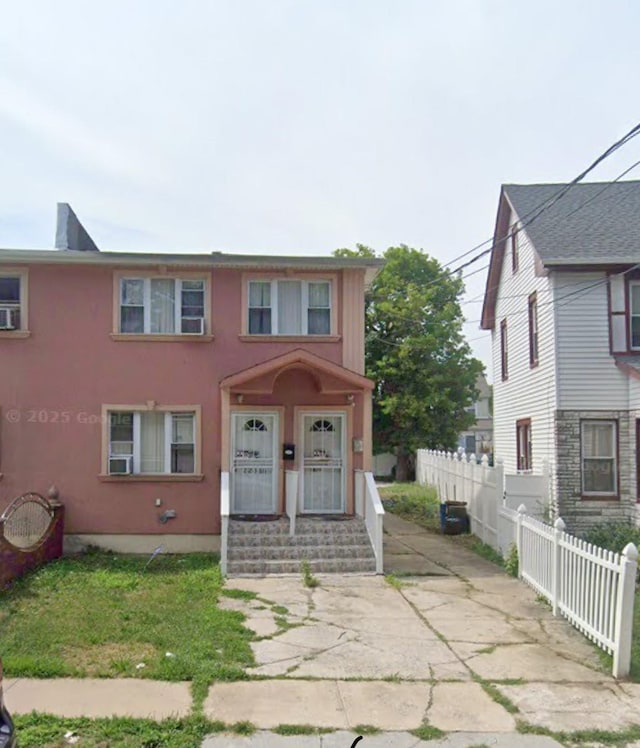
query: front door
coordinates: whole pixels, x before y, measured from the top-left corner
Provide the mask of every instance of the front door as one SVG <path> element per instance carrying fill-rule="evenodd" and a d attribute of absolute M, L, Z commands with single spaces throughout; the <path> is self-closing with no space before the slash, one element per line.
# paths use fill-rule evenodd
<path fill-rule="evenodd" d="M 253 413 L 233 413 L 231 454 L 233 463 L 231 478 L 231 514 L 273 514 L 277 512 L 278 480 L 277 459 L 278 429 L 278 413 L 259 412 Z"/>
<path fill-rule="evenodd" d="M 303 448 L 301 473 L 302 477 L 302 513 L 345 513 L 345 413 L 319 413 L 315 414 L 305 413 L 302 417 L 300 442 Z"/>

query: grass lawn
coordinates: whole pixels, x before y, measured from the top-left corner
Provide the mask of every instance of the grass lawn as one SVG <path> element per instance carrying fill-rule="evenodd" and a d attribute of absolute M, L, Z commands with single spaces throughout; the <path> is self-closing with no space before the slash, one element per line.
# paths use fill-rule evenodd
<path fill-rule="evenodd" d="M 41 714 L 34 713 L 27 715 L 14 717 L 19 737 L 20 748 L 65 748 L 71 744 L 64 734 L 70 733 L 78 739 L 78 744 L 84 748 L 183 748 L 199 748 L 206 735 L 220 731 L 224 727 L 221 723 L 210 722 L 201 717 L 195 716 L 180 720 L 167 719 L 161 722 L 150 720 L 124 718 L 94 719 L 81 718 L 67 719 Z"/>
<path fill-rule="evenodd" d="M 0 593 L 0 649 L 7 677 L 136 677 L 169 680 L 191 680 L 203 686 L 217 679 L 229 680 L 244 678 L 243 667 L 254 663 L 249 643 L 254 634 L 242 626 L 243 616 L 239 613 L 220 609 L 217 604 L 223 584 L 216 558 L 210 555 L 160 556 L 147 563 L 149 558 L 106 553 L 90 553 L 81 556 L 64 558 L 22 578 L 8 590 Z"/>
<path fill-rule="evenodd" d="M 385 509 L 393 513 L 415 522 L 429 530 L 436 532 L 440 531 L 439 501 L 436 490 L 428 486 L 421 486 L 416 483 L 398 482 L 379 488 L 379 493 Z"/>
<path fill-rule="evenodd" d="M 435 488 L 428 486 L 421 486 L 415 483 L 396 483 L 378 489 L 386 510 L 413 521 L 432 532 L 440 532 L 439 511 L 439 500 Z M 630 679 L 636 682 L 640 682 L 640 587 L 636 587 L 636 593 Z M 500 565 L 505 564 L 497 552 L 473 535 L 459 535 L 457 536 L 446 536 L 450 542 L 461 544 L 489 560 Z"/>

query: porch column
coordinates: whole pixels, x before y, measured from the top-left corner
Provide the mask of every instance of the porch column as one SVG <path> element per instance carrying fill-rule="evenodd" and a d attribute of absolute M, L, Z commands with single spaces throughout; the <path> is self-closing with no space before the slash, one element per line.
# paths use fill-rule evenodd
<path fill-rule="evenodd" d="M 372 472 L 372 392 L 364 390 L 362 394 L 363 400 L 363 470 L 366 472 Z"/>
<path fill-rule="evenodd" d="M 221 396 L 221 426 L 220 430 L 221 438 L 221 471 L 226 472 L 230 472 L 231 465 L 230 464 L 230 394 L 229 390 L 225 388 L 221 388 L 220 392 Z"/>

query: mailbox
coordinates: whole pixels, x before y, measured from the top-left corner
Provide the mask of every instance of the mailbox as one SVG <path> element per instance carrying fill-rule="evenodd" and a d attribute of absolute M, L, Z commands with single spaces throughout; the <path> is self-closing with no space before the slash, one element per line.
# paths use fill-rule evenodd
<path fill-rule="evenodd" d="M 293 461 L 295 458 L 295 444 L 285 443 L 282 449 L 282 459 L 286 461 Z"/>

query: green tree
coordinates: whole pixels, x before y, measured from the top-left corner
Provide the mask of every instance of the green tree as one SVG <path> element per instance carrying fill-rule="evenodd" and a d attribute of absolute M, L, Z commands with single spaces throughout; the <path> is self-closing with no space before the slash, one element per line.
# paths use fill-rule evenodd
<path fill-rule="evenodd" d="M 459 301 L 464 289 L 462 280 L 441 267 L 439 262 L 420 250 L 401 245 L 389 248 L 384 254 L 386 265 L 377 276 L 366 296 L 366 373 L 376 384 L 373 394 L 373 437 L 375 452 L 395 452 L 398 461 L 396 476 L 398 480 L 407 480 L 412 454 L 419 448 L 453 449 L 459 435 L 475 418 L 465 410 L 477 396 L 475 385 L 477 376 L 483 369 L 482 363 L 473 357 L 463 334 L 463 316 Z M 376 256 L 371 249 L 358 244 L 356 250 L 335 250 L 338 256 Z"/>

